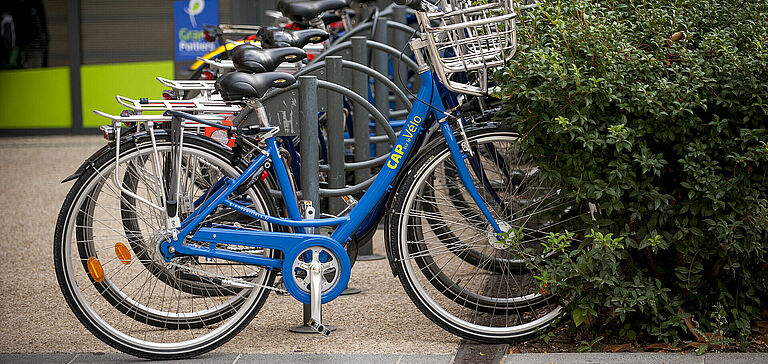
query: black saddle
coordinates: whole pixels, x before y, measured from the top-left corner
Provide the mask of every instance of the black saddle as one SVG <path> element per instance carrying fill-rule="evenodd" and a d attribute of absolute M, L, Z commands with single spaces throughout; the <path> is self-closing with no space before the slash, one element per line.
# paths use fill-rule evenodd
<path fill-rule="evenodd" d="M 234 66 L 237 71 L 254 73 L 273 72 L 282 62 L 297 62 L 306 58 L 306 54 L 302 49 L 291 47 L 269 49 L 265 49 L 249 44 L 243 44 L 236 47 L 232 50 L 232 59 Z"/>
<path fill-rule="evenodd" d="M 286 16 L 294 20 L 308 20 L 316 18 L 322 13 L 326 11 L 342 9 L 349 6 L 349 0 L 317 0 L 307 1 L 281 0 L 277 4 L 277 8 Z"/>
<path fill-rule="evenodd" d="M 293 47 L 302 48 L 311 43 L 320 43 L 328 39 L 329 35 L 326 31 L 319 29 L 290 30 L 275 26 L 261 27 L 256 35 L 261 42 L 262 48 L 274 48 Z"/>
<path fill-rule="evenodd" d="M 261 98 L 272 87 L 282 88 L 287 87 L 295 83 L 296 79 L 290 74 L 281 72 L 271 72 L 255 74 L 242 72 L 231 72 L 221 76 L 216 80 L 215 85 L 216 90 L 218 90 L 225 101 L 237 101 L 248 97 Z"/>

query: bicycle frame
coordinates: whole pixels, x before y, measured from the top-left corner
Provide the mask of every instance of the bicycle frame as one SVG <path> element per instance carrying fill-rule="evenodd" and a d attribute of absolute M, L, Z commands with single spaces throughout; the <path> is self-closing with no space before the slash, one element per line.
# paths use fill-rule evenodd
<path fill-rule="evenodd" d="M 372 212 L 391 188 L 393 182 L 400 171 L 417 138 L 424 130 L 422 123 L 432 112 L 438 121 L 462 180 L 473 199 L 498 235 L 502 232 L 474 185 L 468 169 L 463 160 L 467 157 L 463 152 L 448 122 L 437 84 L 433 79 L 431 71 L 421 73 L 422 86 L 401 133 L 387 160 L 371 186 L 347 216 L 319 219 L 303 219 L 293 189 L 274 136 L 266 138 L 267 150 L 256 157 L 242 174 L 235 179 L 224 177 L 205 194 L 212 197 L 200 204 L 191 215 L 184 220 L 175 238 L 169 242 L 163 243 L 161 249 L 169 261 L 174 253 L 188 255 L 223 259 L 248 264 L 274 268 L 284 268 L 284 259 L 270 258 L 226 250 L 216 249 L 216 242 L 280 250 L 285 253 L 295 250 L 297 246 L 307 242 L 319 240 L 342 249 L 367 216 Z M 272 164 L 287 212 L 288 218 L 275 217 L 265 215 L 227 199 L 229 195 L 264 167 L 270 159 Z M 295 228 L 296 233 L 272 232 L 224 227 L 199 227 L 200 223 L 219 206 L 225 206 L 253 218 L 271 223 Z M 305 229 L 322 226 L 338 226 L 330 237 L 305 233 Z M 339 285 L 323 296 L 335 296 L 346 287 Z M 186 243 L 187 238 L 192 241 L 210 243 L 208 248 Z M 352 268 L 347 268 L 345 274 Z"/>

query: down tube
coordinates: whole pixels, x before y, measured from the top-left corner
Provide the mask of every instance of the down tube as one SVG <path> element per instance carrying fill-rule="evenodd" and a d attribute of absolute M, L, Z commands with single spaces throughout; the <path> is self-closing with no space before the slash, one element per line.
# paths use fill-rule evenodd
<path fill-rule="evenodd" d="M 402 166 L 419 133 L 422 132 L 422 123 L 430 113 L 431 107 L 420 100 L 428 100 L 435 109 L 436 117 L 442 117 L 444 109 L 442 102 L 439 98 L 439 92 L 433 80 L 431 71 L 427 71 L 421 74 L 421 87 L 415 100 L 400 134 L 388 158 L 372 184 L 349 215 L 350 220 L 337 228 L 331 236 L 332 239 L 344 244 L 369 214 L 391 186 L 392 183 Z"/>

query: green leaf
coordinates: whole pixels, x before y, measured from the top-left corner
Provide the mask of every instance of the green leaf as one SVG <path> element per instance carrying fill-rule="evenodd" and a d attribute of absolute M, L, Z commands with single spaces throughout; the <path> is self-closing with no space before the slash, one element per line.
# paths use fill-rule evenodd
<path fill-rule="evenodd" d="M 697 356 L 698 356 L 702 355 L 706 353 L 708 348 L 708 344 L 705 343 L 705 344 L 700 345 L 695 351 Z"/>
<path fill-rule="evenodd" d="M 572 312 L 572 316 L 574 323 L 576 327 L 580 326 L 583 323 L 585 316 L 583 312 L 580 308 L 575 308 Z"/>

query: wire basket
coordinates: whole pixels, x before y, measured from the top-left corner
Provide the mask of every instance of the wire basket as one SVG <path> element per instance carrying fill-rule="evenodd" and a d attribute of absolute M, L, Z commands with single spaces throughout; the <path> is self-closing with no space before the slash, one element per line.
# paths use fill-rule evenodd
<path fill-rule="evenodd" d="M 422 30 L 426 37 L 427 45 L 426 49 L 435 73 L 447 88 L 455 92 L 477 95 L 485 95 L 488 91 L 488 74 L 493 68 L 501 66 L 513 56 L 517 47 L 516 30 L 516 14 L 513 7 L 513 2 L 509 0 L 440 0 L 439 7 L 432 7 L 428 12 L 416 12 Z"/>

